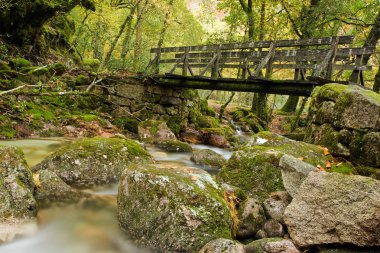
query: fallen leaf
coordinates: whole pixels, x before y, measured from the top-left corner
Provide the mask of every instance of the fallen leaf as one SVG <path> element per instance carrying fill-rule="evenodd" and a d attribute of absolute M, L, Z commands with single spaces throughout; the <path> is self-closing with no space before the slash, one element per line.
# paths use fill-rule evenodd
<path fill-rule="evenodd" d="M 304 159 L 304 157 L 300 157 L 297 159 L 303 161 Z"/>
<path fill-rule="evenodd" d="M 331 164 L 328 160 L 326 163 L 326 168 L 330 169 L 331 168 Z"/>
<path fill-rule="evenodd" d="M 336 165 L 337 167 L 342 165 L 343 163 L 344 162 L 340 162 Z"/>
<path fill-rule="evenodd" d="M 330 153 L 328 149 L 326 147 L 323 151 L 323 153 L 325 156 L 330 155 Z"/>

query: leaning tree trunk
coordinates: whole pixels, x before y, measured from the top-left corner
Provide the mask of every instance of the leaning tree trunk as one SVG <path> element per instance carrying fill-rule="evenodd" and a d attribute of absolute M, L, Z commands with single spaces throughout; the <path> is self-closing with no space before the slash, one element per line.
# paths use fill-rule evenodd
<path fill-rule="evenodd" d="M 289 16 L 289 20 L 290 18 L 294 30 L 301 40 L 303 39 L 312 37 L 315 29 L 311 24 L 313 23 L 313 20 L 317 18 L 315 10 L 320 4 L 321 0 L 310 0 L 309 7 L 304 7 L 302 10 L 298 19 L 300 20 L 300 26 L 298 29 L 296 26 L 296 22 Z M 281 111 L 286 112 L 295 112 L 299 101 L 299 96 L 289 96 L 289 97 L 284 105 L 281 109 Z M 299 73 L 296 69 L 295 78 L 296 80 L 299 79 Z M 290 14 L 285 6 L 284 0 L 282 4 L 288 14 Z"/>
<path fill-rule="evenodd" d="M 135 10 L 138 6 L 141 1 L 142 0 L 138 0 L 132 8 L 123 23 L 119 30 L 119 32 L 111 44 L 111 46 L 105 57 L 100 66 L 99 69 L 103 69 L 107 63 L 108 63 L 117 44 L 125 29 L 127 25 L 133 17 L 133 14 Z"/>

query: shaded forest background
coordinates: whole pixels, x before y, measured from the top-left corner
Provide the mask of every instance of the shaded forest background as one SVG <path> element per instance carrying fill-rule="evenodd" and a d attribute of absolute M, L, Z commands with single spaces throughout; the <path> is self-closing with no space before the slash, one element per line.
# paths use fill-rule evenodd
<path fill-rule="evenodd" d="M 42 64 L 60 61 L 71 67 L 83 65 L 96 72 L 112 71 L 143 72 L 151 59 L 150 48 L 172 46 L 237 42 L 252 40 L 264 40 L 297 39 L 326 36 L 355 35 L 355 46 L 376 46 L 380 36 L 380 4 L 378 0 L 341 0 L 337 1 L 321 0 L 222 0 L 218 1 L 154 0 L 112 0 L 108 1 L 90 0 L 41 0 L 37 1 L 17 0 L 0 0 L 0 60 L 6 60 L 10 57 L 20 56 Z M 365 73 L 366 86 L 378 88 L 380 73 L 376 75 L 378 68 Z M 252 95 L 245 93 L 235 95 L 233 100 L 248 105 L 252 105 Z M 231 95 L 227 92 L 216 92 L 210 97 L 225 102 Z M 373 65 L 379 66 L 379 52 L 366 59 Z M 274 73 L 274 76 L 281 78 L 292 78 L 294 73 L 288 72 Z M 275 106 L 279 107 L 285 103 L 286 98 L 277 96 Z M 337 73 L 347 79 L 351 73 Z M 295 98 L 289 103 L 297 104 L 299 99 Z M 202 92 L 202 96 L 207 96 L 210 92 Z M 274 101 L 273 96 L 269 96 L 269 101 Z M 197 6 L 196 10 L 190 6 Z"/>

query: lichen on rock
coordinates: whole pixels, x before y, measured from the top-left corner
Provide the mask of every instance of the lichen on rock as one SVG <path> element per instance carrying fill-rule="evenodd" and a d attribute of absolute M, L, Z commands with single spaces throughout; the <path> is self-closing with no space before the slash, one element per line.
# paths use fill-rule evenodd
<path fill-rule="evenodd" d="M 229 211 L 223 197 L 222 191 L 209 174 L 203 170 L 192 168 L 170 168 L 163 165 L 132 165 L 125 170 L 121 178 L 118 196 L 118 215 L 121 226 L 132 239 L 139 244 L 158 252 L 195 252 L 208 242 L 218 238 L 224 238 L 229 239 L 231 236 Z"/>
<path fill-rule="evenodd" d="M 139 144 L 132 140 L 117 138 L 106 138 L 96 137 L 94 138 L 84 138 L 68 144 L 61 148 L 53 154 L 46 158 L 39 164 L 33 168 L 35 172 L 46 169 L 55 172 L 64 182 L 73 187 L 86 188 L 94 186 L 118 181 L 121 173 L 130 163 L 141 163 L 152 162 L 151 156 Z"/>

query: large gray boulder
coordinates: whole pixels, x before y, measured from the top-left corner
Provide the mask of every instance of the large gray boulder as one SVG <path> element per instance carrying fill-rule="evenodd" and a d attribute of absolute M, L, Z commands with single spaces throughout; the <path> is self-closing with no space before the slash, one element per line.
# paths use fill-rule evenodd
<path fill-rule="evenodd" d="M 52 171 L 58 176 L 67 184 L 73 187 L 82 188 L 88 188 L 93 186 L 117 182 L 122 172 L 130 163 L 138 163 L 153 162 L 150 154 L 134 141 L 120 138 L 105 138 L 97 137 L 95 138 L 84 138 L 68 144 L 57 151 L 53 154 L 46 158 L 39 164 L 33 168 L 34 173 L 41 170 L 48 170 Z"/>
<path fill-rule="evenodd" d="M 207 172 L 193 168 L 168 168 L 163 165 L 132 165 L 125 170 L 121 178 L 118 196 L 118 211 L 119 223 L 128 236 L 138 244 L 158 252 L 196 252 L 207 243 L 218 238 L 231 238 L 230 225 L 230 214 L 221 189 Z"/>
<path fill-rule="evenodd" d="M 316 169 L 316 167 L 290 155 L 285 155 L 281 157 L 279 164 L 281 168 L 282 179 L 286 190 L 293 198 L 299 189 L 299 188 L 303 181 L 307 178 L 308 174 Z"/>
<path fill-rule="evenodd" d="M 307 178 L 302 184 L 298 192 L 290 205 L 286 208 L 284 218 L 291 238 L 297 245 L 302 247 L 314 245 L 327 244 L 350 244 L 360 246 L 380 246 L 380 239 L 379 235 L 380 227 L 380 181 L 370 178 L 359 176 L 349 176 L 335 173 L 317 172 L 311 172 Z"/>
<path fill-rule="evenodd" d="M 310 143 L 322 145 L 328 148 L 332 154 L 350 158 L 352 162 L 374 167 L 380 167 L 380 150 L 379 142 L 380 120 L 380 95 L 363 87 L 352 85 L 329 84 L 316 88 L 313 92 L 308 117 L 308 123 L 305 137 L 305 141 Z"/>
<path fill-rule="evenodd" d="M 37 208 L 37 205 L 33 195 L 34 193 L 34 184 L 31 170 L 29 168 L 24 158 L 24 154 L 20 149 L 13 147 L 0 147 L 0 222 L 9 219 L 27 219 L 35 217 Z"/>

